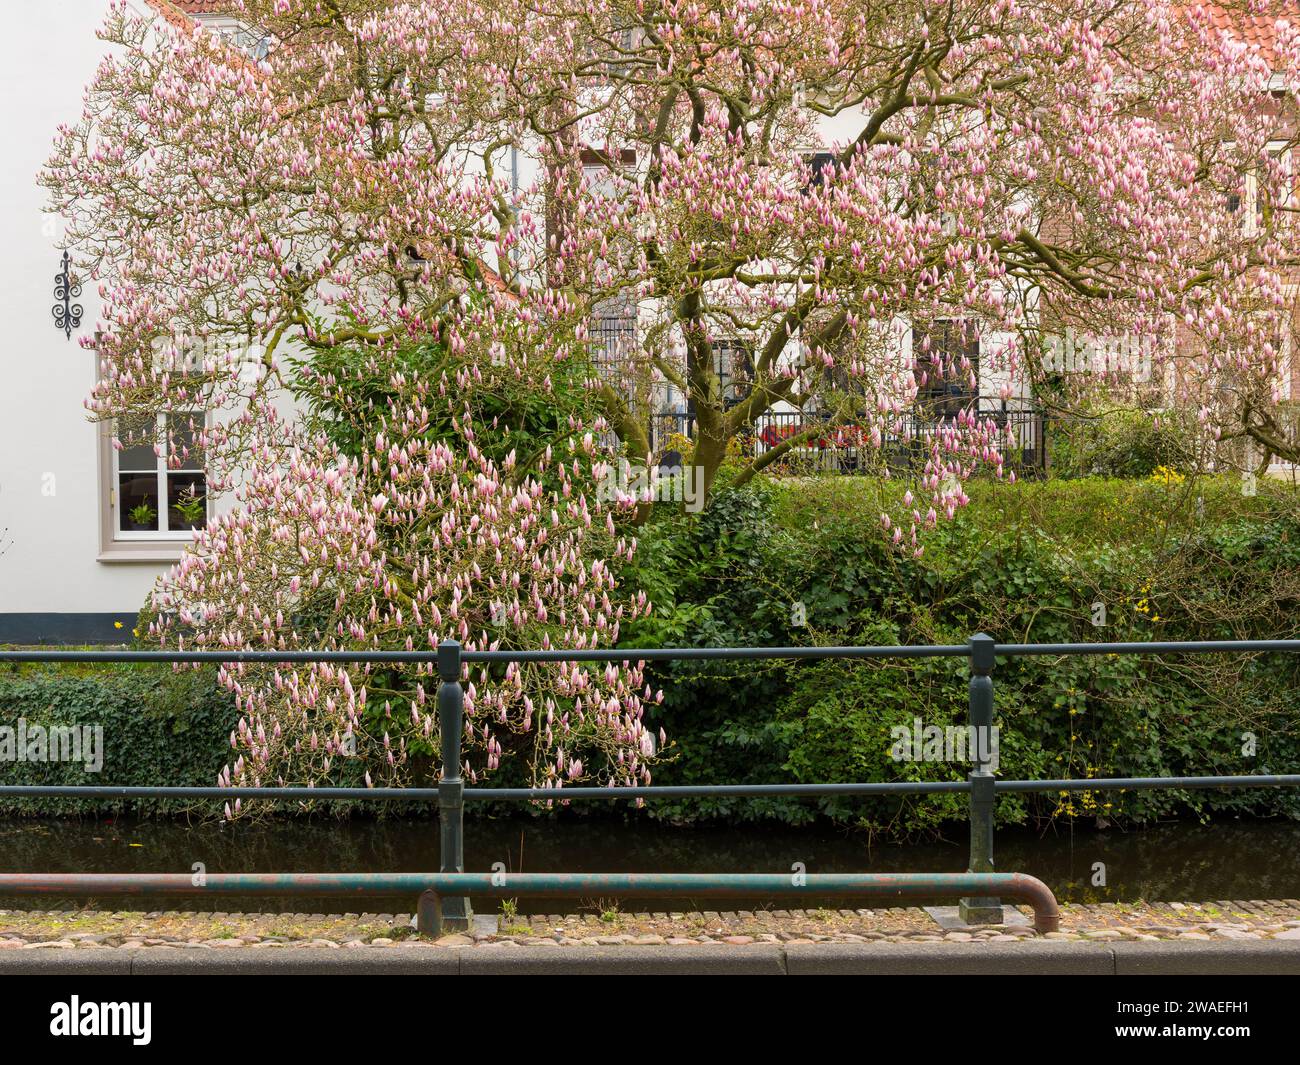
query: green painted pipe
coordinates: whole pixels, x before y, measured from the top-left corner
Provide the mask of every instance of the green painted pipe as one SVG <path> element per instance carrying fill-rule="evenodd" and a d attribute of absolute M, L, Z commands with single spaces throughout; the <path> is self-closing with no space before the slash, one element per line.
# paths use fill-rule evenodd
<path fill-rule="evenodd" d="M 844 897 L 885 901 L 954 898 L 963 896 L 1006 897 L 1032 906 L 1038 932 L 1059 931 L 1060 911 L 1052 891 L 1036 878 L 1020 873 L 886 874 L 860 873 L 810 874 L 540 873 L 212 873 L 199 875 L 140 873 L 0 873 L 0 895 L 73 895 L 94 897 L 116 895 L 429 895 L 451 898 L 475 895 L 490 897 L 729 897 L 766 896 L 776 898 Z"/>

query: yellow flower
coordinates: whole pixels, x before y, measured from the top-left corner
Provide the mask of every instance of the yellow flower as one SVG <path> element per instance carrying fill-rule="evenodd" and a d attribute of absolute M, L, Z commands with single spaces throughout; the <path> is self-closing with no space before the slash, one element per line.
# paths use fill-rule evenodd
<path fill-rule="evenodd" d="M 115 629 L 119 629 L 123 628 L 123 623 L 119 621 L 115 621 L 114 624 Z"/>

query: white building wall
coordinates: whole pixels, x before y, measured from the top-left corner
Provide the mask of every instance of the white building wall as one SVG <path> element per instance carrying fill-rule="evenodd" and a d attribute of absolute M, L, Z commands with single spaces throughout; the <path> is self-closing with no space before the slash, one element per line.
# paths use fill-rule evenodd
<path fill-rule="evenodd" d="M 75 638 L 79 624 L 128 637 L 136 613 L 164 561 L 100 562 L 100 503 L 98 431 L 82 406 L 96 379 L 95 355 L 76 341 L 92 333 L 100 305 L 90 284 L 82 293 L 82 320 L 69 341 L 53 319 L 55 274 L 59 271 L 58 221 L 44 213 L 45 194 L 35 179 L 51 150 L 57 124 L 75 122 L 82 110 L 82 92 L 109 47 L 95 35 L 109 7 L 108 0 L 61 0 L 57 3 L 9 4 L 0 45 L 0 107 L 5 117 L 5 150 L 0 157 L 0 293 L 6 330 L 0 346 L 0 531 L 0 634 L 0 642 L 33 642 L 63 635 Z"/>

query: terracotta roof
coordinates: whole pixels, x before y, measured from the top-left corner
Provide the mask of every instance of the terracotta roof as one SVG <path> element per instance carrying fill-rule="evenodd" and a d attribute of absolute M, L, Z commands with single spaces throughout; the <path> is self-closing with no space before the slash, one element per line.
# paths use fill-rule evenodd
<path fill-rule="evenodd" d="M 1268 5 L 1269 14 L 1253 14 L 1245 10 L 1246 4 L 1230 5 L 1196 5 L 1210 10 L 1212 24 L 1219 30 L 1240 39 L 1249 46 L 1258 50 L 1261 56 L 1272 62 L 1277 38 L 1277 25 L 1280 20 L 1300 28 L 1300 0 L 1276 0 Z"/>
<path fill-rule="evenodd" d="M 156 11 L 167 21 L 173 25 L 182 28 L 192 28 L 196 25 L 189 13 L 183 11 L 175 0 L 147 0 L 148 5 Z M 197 0 L 189 0 L 191 4 Z"/>

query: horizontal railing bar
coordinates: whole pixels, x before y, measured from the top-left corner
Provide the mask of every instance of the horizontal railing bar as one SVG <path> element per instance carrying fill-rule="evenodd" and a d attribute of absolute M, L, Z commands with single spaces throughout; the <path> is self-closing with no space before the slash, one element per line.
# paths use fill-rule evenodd
<path fill-rule="evenodd" d="M 1100 654 L 1190 654 L 1248 652 L 1300 652 L 1300 640 L 1228 640 L 1224 641 L 1174 641 L 1038 644 L 995 644 L 994 654 L 1013 657 L 1022 656 L 1081 655 Z"/>
<path fill-rule="evenodd" d="M 601 787 L 580 786 L 557 788 L 464 788 L 464 799 L 516 801 L 584 799 L 667 798 L 786 795 L 791 796 L 906 794 L 965 792 L 970 790 L 969 781 L 909 782 L 886 782 L 807 784 L 670 785 L 657 786 Z"/>
<path fill-rule="evenodd" d="M 622 787 L 508 788 L 464 788 L 465 801 L 548 801 L 749 796 L 802 796 L 967 793 L 971 787 L 969 781 L 925 781 L 804 784 L 670 785 Z M 61 785 L 0 785 L 0 797 L 149 798 L 240 800 L 343 800 L 437 802 L 438 788 L 272 787 L 205 787 Z M 1224 788 L 1300 786 L 1300 774 L 1284 775 L 1195 776 L 1034 780 L 995 780 L 995 791 L 1015 792 Z"/>
<path fill-rule="evenodd" d="M 970 789 L 967 781 L 938 782 L 885 782 L 828 784 L 724 785 L 536 788 L 465 788 L 465 801 L 526 801 L 535 800 L 671 798 L 721 796 L 897 794 L 964 792 Z M 63 785 L 0 785 L 0 797 L 136 798 L 210 799 L 217 800 L 350 800 L 436 802 L 440 796 L 437 788 L 258 787 L 176 787 Z"/>
<path fill-rule="evenodd" d="M 1196 776 L 1077 779 L 1031 781 L 995 781 L 995 790 L 1011 792 L 1124 790 L 1148 790 L 1164 788 L 1190 789 L 1248 787 L 1287 787 L 1300 786 L 1300 774 L 1279 775 Z"/>
<path fill-rule="evenodd" d="M 968 780 L 933 782 L 882 782 L 831 784 L 718 785 L 623 787 L 507 788 L 465 788 L 465 799 L 514 801 L 525 800 L 649 798 L 782 795 L 793 796 L 898 794 L 965 793 L 972 789 Z M 1300 775 L 1242 775 L 1238 776 L 1205 776 L 1075 779 L 1038 781 L 995 780 L 995 790 L 1015 792 L 1115 790 L 1146 790 L 1158 788 L 1210 788 L 1300 786 Z"/>
<path fill-rule="evenodd" d="M 963 657 L 970 655 L 967 645 L 917 645 L 913 646 L 718 648 L 581 649 L 461 651 L 462 661 L 479 662 L 617 662 L 679 660 L 828 659 Z M 89 662 L 112 663 L 151 662 L 193 663 L 304 663 L 317 662 L 390 663 L 436 663 L 437 649 L 428 651 L 324 650 L 239 651 L 15 650 L 0 651 L 0 662 L 38 663 L 47 662 Z"/>
<path fill-rule="evenodd" d="M 862 647 L 842 646 L 814 647 L 590 649 L 513 650 L 462 650 L 461 659 L 468 662 L 599 662 L 733 660 L 795 660 L 966 657 L 971 653 L 968 645 L 903 645 Z M 0 662 L 38 663 L 45 662 L 89 662 L 120 663 L 145 662 L 198 663 L 302 663 L 319 662 L 436 664 L 437 651 L 327 650 L 130 651 L 126 650 L 0 650 Z M 1185 641 L 1034 644 L 995 644 L 995 655 L 1016 657 L 1021 656 L 1262 652 L 1300 652 L 1300 640 L 1230 640 L 1222 641 Z"/>
<path fill-rule="evenodd" d="M 758 660 L 781 659 L 801 660 L 897 658 L 968 657 L 971 651 L 967 645 L 901 645 L 874 647 L 801 647 L 634 649 L 463 651 L 462 658 L 468 662 L 557 662 L 580 661 L 605 662 L 638 661 Z"/>
<path fill-rule="evenodd" d="M 0 797 L 141 798 L 205 799 L 318 800 L 324 799 L 390 801 L 437 802 L 439 795 L 438 788 L 289 787 L 247 787 L 177 786 L 173 787 L 74 785 L 0 785 Z"/>
<path fill-rule="evenodd" d="M 353 662 L 437 663 L 437 649 L 428 651 L 336 650 L 302 650 L 254 651 L 246 650 L 212 651 L 44 650 L 0 650 L 0 662 L 40 663 L 49 662 L 129 663 L 138 662 L 203 663 L 238 663 L 259 662 L 280 663 Z"/>
<path fill-rule="evenodd" d="M 597 898 L 638 896 L 727 897 L 761 896 L 814 898 L 822 896 L 891 900 L 995 895 L 1024 901 L 1035 909 L 1035 925 L 1041 933 L 1059 930 L 1059 907 L 1050 889 L 1038 879 L 1020 873 L 812 874 L 539 873 L 206 873 L 200 885 L 190 873 L 1 873 L 0 895 L 75 895 L 92 897 L 114 895 L 369 895 L 402 895 L 432 892 L 440 896 L 535 897 Z"/>

